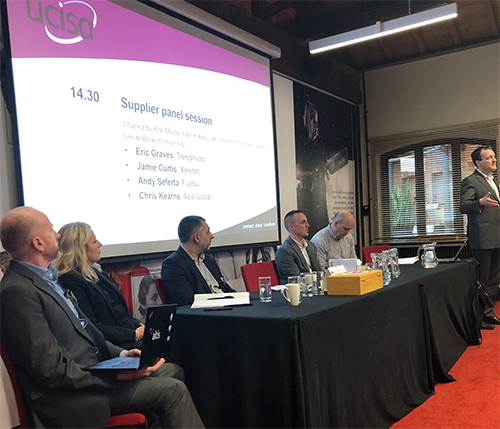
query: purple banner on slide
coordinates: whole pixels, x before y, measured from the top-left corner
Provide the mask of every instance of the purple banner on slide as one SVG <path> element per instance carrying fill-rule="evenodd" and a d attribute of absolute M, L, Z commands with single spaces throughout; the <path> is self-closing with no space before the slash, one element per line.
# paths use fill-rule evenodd
<path fill-rule="evenodd" d="M 9 0 L 8 5 L 9 26 L 13 58 L 82 58 L 142 61 L 176 65 L 207 70 L 233 76 L 261 84 L 270 87 L 270 80 L 268 67 L 191 36 L 105 0 L 69 0 L 65 1 Z"/>

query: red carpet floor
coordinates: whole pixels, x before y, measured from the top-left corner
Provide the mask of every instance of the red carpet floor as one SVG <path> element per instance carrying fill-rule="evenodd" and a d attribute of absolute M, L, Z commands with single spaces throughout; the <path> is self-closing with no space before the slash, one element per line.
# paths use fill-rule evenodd
<path fill-rule="evenodd" d="M 500 325 L 493 330 L 489 331 L 482 330 L 483 342 L 480 346 L 470 346 L 451 370 L 450 374 L 457 380 L 455 382 L 437 385 L 435 394 L 423 404 L 394 425 L 392 429 L 460 429 L 470 428 L 485 429 L 500 429 Z M 496 310 L 497 316 L 499 313 L 499 303 L 497 303 Z"/>

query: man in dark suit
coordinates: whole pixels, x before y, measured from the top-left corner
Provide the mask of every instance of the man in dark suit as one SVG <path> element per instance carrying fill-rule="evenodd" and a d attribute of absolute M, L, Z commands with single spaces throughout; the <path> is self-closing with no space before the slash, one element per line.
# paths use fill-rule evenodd
<path fill-rule="evenodd" d="M 298 210 L 292 210 L 285 216 L 284 223 L 285 227 L 289 233 L 289 237 L 285 241 L 279 248 L 276 254 L 276 265 L 279 277 L 282 284 L 287 284 L 289 276 L 298 276 L 301 272 L 322 271 L 318 261 L 318 255 L 316 247 L 313 243 L 307 240 L 309 227 L 305 214 Z"/>
<path fill-rule="evenodd" d="M 184 427 L 203 426 L 187 389 L 182 381 L 183 373 L 181 368 L 172 364 L 164 364 L 163 358 L 154 366 L 135 371 L 97 372 L 83 369 L 102 360 L 117 356 L 138 356 L 141 352 L 136 349 L 126 351 L 106 341 L 100 331 L 86 319 L 85 315 L 57 283 L 58 272 L 50 264 L 58 253 L 58 235 L 46 215 L 26 206 L 9 211 L 0 223 L 0 236 L 3 246 L 13 257 L 0 284 L 1 326 L 1 338 L 13 359 L 17 376 L 26 402 L 31 426 L 71 428 L 82 427 L 105 427 L 111 415 L 131 412 L 158 413 L 162 427 Z"/>
<path fill-rule="evenodd" d="M 493 329 L 495 325 L 500 325 L 500 320 L 494 312 L 494 306 L 499 293 L 500 271 L 500 201 L 498 183 L 492 174 L 497 168 L 495 153 L 490 146 L 480 146 L 473 151 L 471 156 L 476 169 L 474 173 L 464 179 L 461 184 L 461 191 L 460 212 L 467 214 L 468 221 L 467 230 L 469 246 L 473 253 L 474 258 L 479 262 L 480 281 L 488 295 L 485 305 L 483 318 L 482 329 Z"/>
<path fill-rule="evenodd" d="M 170 301 L 180 306 L 193 304 L 194 294 L 235 292 L 225 281 L 215 261 L 209 256 L 204 253 L 210 248 L 211 242 L 214 237 L 205 220 L 199 216 L 187 216 L 180 221 L 178 228 L 178 234 L 180 241 L 180 245 L 177 250 L 163 261 L 161 273 L 161 277 Z"/>

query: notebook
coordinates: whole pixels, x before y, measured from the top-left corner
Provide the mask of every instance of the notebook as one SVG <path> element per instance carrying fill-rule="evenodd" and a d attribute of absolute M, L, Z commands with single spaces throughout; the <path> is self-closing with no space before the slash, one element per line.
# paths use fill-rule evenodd
<path fill-rule="evenodd" d="M 171 334 L 175 313 L 176 315 L 177 304 L 168 304 L 170 305 L 151 306 L 147 308 L 146 320 L 142 348 L 142 352 L 140 357 L 119 357 L 106 360 L 85 369 L 92 370 L 135 370 L 154 365 L 161 358 L 167 359 L 170 353 L 171 341 Z"/>
<path fill-rule="evenodd" d="M 438 262 L 441 263 L 446 263 L 455 262 L 460 260 L 458 257 L 462 250 L 466 244 L 468 240 L 468 238 L 466 238 L 464 242 L 462 244 L 453 258 L 438 258 Z"/>

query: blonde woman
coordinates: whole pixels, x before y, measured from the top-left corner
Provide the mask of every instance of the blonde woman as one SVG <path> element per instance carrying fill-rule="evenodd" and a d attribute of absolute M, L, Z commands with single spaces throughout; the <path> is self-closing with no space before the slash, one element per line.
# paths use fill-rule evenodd
<path fill-rule="evenodd" d="M 144 331 L 144 325 L 129 314 L 124 297 L 97 263 L 100 259 L 100 249 L 102 245 L 97 239 L 90 226 L 82 222 L 74 222 L 63 226 L 60 230 L 59 248 L 60 254 L 53 264 L 59 272 L 59 282 L 63 288 L 72 291 L 78 301 L 78 305 L 88 318 L 103 334 L 107 340 L 126 349 L 141 348 Z"/>

